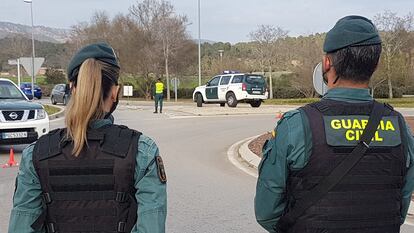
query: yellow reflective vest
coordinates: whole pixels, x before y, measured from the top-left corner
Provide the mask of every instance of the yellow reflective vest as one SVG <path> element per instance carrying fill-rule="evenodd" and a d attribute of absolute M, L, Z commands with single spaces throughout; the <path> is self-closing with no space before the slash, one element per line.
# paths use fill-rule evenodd
<path fill-rule="evenodd" d="M 164 84 L 161 82 L 157 82 L 155 85 L 156 89 L 155 87 L 155 93 L 158 94 L 162 94 L 164 89 Z"/>

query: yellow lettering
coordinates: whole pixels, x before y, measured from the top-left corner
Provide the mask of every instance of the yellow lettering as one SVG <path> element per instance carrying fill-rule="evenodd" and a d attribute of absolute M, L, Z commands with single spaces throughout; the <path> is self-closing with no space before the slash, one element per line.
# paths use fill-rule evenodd
<path fill-rule="evenodd" d="M 341 128 L 340 120 L 336 119 L 335 119 L 331 121 L 331 126 L 333 129 L 337 129 L 337 130 Z"/>
<path fill-rule="evenodd" d="M 357 119 L 353 120 L 352 130 L 353 129 L 362 129 L 360 124 L 358 120 Z"/>
<path fill-rule="evenodd" d="M 385 130 L 388 131 L 388 130 L 395 131 L 395 129 L 391 121 L 387 121 L 386 124 Z"/>
<path fill-rule="evenodd" d="M 375 134 L 374 139 L 374 141 L 381 142 L 383 141 L 383 137 L 382 139 L 379 135 L 379 134 L 378 130 Z"/>
<path fill-rule="evenodd" d="M 352 141 L 356 140 L 354 134 L 355 136 L 355 132 L 351 130 L 347 130 L 346 133 L 346 138 L 348 141 Z"/>
<path fill-rule="evenodd" d="M 380 128 L 378 129 L 384 130 L 385 128 L 384 122 L 382 119 L 380 122 Z"/>
<path fill-rule="evenodd" d="M 356 140 L 360 140 L 361 137 L 364 131 L 363 130 L 359 130 L 358 129 L 357 134 Z"/>
<path fill-rule="evenodd" d="M 345 129 L 351 129 L 352 125 L 351 121 L 350 119 L 344 120 L 346 119 L 342 119 L 342 127 Z"/>
<path fill-rule="evenodd" d="M 368 120 L 361 120 L 362 128 L 363 129 L 365 129 L 367 124 L 368 124 Z"/>

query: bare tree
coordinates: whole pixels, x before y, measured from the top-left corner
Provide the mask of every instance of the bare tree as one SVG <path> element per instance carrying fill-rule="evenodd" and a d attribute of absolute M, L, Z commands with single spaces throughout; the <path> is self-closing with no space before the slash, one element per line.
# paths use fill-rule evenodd
<path fill-rule="evenodd" d="M 257 29 L 249 34 L 250 40 L 254 41 L 255 45 L 254 52 L 261 65 L 263 66 L 263 71 L 265 70 L 264 66 L 268 66 L 268 70 L 270 74 L 269 80 L 270 92 L 270 98 L 273 98 L 273 89 L 272 76 L 273 66 L 277 58 L 278 52 L 280 48 L 280 44 L 278 43 L 280 39 L 286 38 L 288 32 L 279 27 L 275 27 L 271 25 L 260 25 Z"/>
<path fill-rule="evenodd" d="M 390 11 L 386 11 L 383 13 L 378 14 L 374 17 L 374 21 L 381 33 L 383 49 L 383 57 L 385 73 L 385 77 L 382 79 L 377 79 L 373 86 L 374 88 L 381 83 L 387 81 L 388 88 L 389 94 L 389 98 L 393 98 L 393 83 L 392 85 L 393 75 L 392 76 L 393 69 L 392 64 L 408 41 L 409 41 L 408 32 L 413 30 L 414 23 L 414 19 L 413 14 L 409 14 L 403 17 L 399 17 L 396 13 Z"/>
<path fill-rule="evenodd" d="M 130 10 L 131 14 L 135 16 L 138 22 L 148 34 L 151 39 L 157 42 L 156 47 L 157 50 L 161 49 L 162 56 L 163 56 L 167 88 L 167 99 L 170 100 L 170 84 L 169 80 L 170 76 L 169 64 L 172 57 L 176 54 L 179 49 L 183 48 L 188 41 L 189 37 L 186 31 L 187 18 L 184 16 L 176 15 L 173 7 L 170 2 L 163 0 L 144 0 L 131 7 Z"/>
<path fill-rule="evenodd" d="M 312 76 L 313 70 L 317 63 L 321 61 L 322 55 L 322 51 L 323 37 L 319 35 L 313 35 L 303 39 L 303 37 L 295 39 L 295 46 L 288 46 L 295 48 L 294 53 L 295 54 L 293 58 L 295 62 L 291 62 L 293 67 L 291 69 L 294 71 L 295 75 L 290 82 L 291 86 L 297 90 L 301 93 L 307 98 L 314 97 L 315 93 Z"/>

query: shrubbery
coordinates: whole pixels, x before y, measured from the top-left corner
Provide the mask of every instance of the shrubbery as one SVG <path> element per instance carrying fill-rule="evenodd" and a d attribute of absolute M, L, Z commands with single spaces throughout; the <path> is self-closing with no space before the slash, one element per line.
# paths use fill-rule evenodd
<path fill-rule="evenodd" d="M 50 68 L 46 70 L 45 76 L 45 81 L 49 84 L 55 84 L 66 83 L 66 79 L 65 75 L 62 71 L 57 69 Z"/>
<path fill-rule="evenodd" d="M 301 92 L 294 88 L 290 87 L 274 87 L 273 90 L 273 94 L 274 98 L 278 99 L 282 99 L 299 98 L 305 98 L 305 97 Z"/>
<path fill-rule="evenodd" d="M 375 89 L 374 94 L 374 98 L 389 98 L 389 90 L 387 85 L 381 85 L 376 88 Z M 394 86 L 393 89 L 393 97 L 396 98 L 401 98 L 403 94 L 403 88 Z"/>

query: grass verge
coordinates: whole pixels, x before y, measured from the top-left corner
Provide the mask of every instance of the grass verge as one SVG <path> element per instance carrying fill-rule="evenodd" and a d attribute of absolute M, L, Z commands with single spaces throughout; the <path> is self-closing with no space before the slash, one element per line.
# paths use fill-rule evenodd
<path fill-rule="evenodd" d="M 56 113 L 60 111 L 60 108 L 55 107 L 48 105 L 43 105 L 45 109 L 49 116 Z"/>

